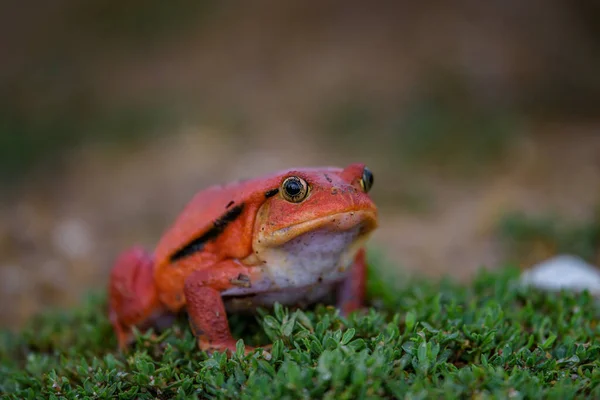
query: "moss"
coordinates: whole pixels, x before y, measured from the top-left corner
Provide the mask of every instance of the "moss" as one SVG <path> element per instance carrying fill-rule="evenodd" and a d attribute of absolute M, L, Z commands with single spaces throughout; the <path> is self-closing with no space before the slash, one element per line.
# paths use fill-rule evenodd
<path fill-rule="evenodd" d="M 230 320 L 234 333 L 243 337 L 238 343 L 239 352 L 230 359 L 218 353 L 210 357 L 198 350 L 184 317 L 157 337 L 150 332 L 137 335 L 137 341 L 128 354 L 115 352 L 116 343 L 106 316 L 104 294 L 90 295 L 78 309 L 44 314 L 33 320 L 19 333 L 1 332 L 1 352 L 0 390 L 10 398 L 231 398 L 252 399 L 279 398 L 291 399 L 421 398 L 600 398 L 600 330 L 598 323 L 600 312 L 594 299 L 588 294 L 559 293 L 549 295 L 515 285 L 518 271 L 507 269 L 492 273 L 482 271 L 471 285 L 460 285 L 446 280 L 437 283 L 393 275 L 380 258 L 375 256 L 370 272 L 369 288 L 371 307 L 364 314 L 341 318 L 334 308 L 320 305 L 311 310 L 293 311 L 278 307 L 255 318 L 232 316 Z M 271 360 L 266 360 L 256 353 L 243 357 L 244 343 L 263 343 L 274 341 Z"/>

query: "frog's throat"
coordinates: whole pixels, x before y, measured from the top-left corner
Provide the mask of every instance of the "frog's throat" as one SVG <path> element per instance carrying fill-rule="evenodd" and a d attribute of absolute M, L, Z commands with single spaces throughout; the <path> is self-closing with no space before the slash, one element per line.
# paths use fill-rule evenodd
<path fill-rule="evenodd" d="M 278 247 L 300 236 L 313 231 L 322 230 L 328 230 L 341 232 L 350 230 L 356 227 L 360 227 L 356 240 L 363 242 L 378 225 L 376 212 L 371 210 L 358 210 L 356 211 L 342 212 L 329 215 L 283 228 L 269 233 L 260 239 L 261 247 Z"/>

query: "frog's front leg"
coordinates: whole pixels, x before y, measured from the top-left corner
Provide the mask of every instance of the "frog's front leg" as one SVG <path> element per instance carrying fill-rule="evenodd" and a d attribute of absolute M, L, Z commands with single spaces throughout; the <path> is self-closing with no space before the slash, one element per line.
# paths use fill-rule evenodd
<path fill-rule="evenodd" d="M 235 260 L 228 260 L 219 263 L 205 270 L 200 270 L 193 273 L 186 279 L 184 291 L 191 328 L 198 341 L 199 348 L 208 352 L 228 350 L 234 353 L 236 348 L 236 340 L 232 337 L 223 300 L 221 294 L 224 290 L 234 287 L 249 287 L 259 274 L 255 268 L 245 266 Z M 254 350 L 252 346 L 246 346 L 246 354 Z"/>
<path fill-rule="evenodd" d="M 342 282 L 339 288 L 337 298 L 337 307 L 340 309 L 341 315 L 345 316 L 352 312 L 364 307 L 366 292 L 367 266 L 366 261 L 365 248 L 360 249 L 355 257 L 355 261 L 351 268 L 351 272 L 347 278 Z"/>

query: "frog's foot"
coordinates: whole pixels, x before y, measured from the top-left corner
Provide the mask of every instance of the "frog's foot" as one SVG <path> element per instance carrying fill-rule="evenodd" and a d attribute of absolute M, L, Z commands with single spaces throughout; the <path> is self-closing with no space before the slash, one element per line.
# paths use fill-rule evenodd
<path fill-rule="evenodd" d="M 222 299 L 221 292 L 231 287 L 251 287 L 252 278 L 256 276 L 251 269 L 234 261 L 225 261 L 208 270 L 196 271 L 186 279 L 184 290 L 191 329 L 196 337 L 199 349 L 211 353 L 217 351 L 226 351 L 230 353 L 236 352 L 236 342 L 231 333 L 224 304 Z M 251 346 L 245 346 L 245 353 L 249 354 L 256 349 Z M 265 349 L 268 346 L 260 346 Z"/>
<path fill-rule="evenodd" d="M 154 318 L 158 316 L 164 312 L 158 300 L 153 278 L 153 256 L 140 248 L 136 247 L 121 254 L 117 260 L 110 274 L 109 293 L 109 317 L 118 341 L 119 347 L 122 351 L 129 345 L 133 338 L 132 327 L 146 325 Z"/>
<path fill-rule="evenodd" d="M 366 287 L 366 272 L 367 268 L 365 251 L 364 249 L 360 249 L 357 254 L 350 274 L 341 284 L 338 291 L 337 306 L 340 310 L 340 315 L 345 316 L 364 307 Z"/>

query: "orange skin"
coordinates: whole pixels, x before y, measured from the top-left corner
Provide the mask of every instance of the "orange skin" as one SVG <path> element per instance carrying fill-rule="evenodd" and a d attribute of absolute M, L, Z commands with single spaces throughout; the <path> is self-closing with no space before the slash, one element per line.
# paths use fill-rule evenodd
<path fill-rule="evenodd" d="M 111 272 L 109 287 L 109 316 L 122 351 L 132 339 L 132 327 L 145 328 L 159 315 L 178 312 L 185 307 L 200 349 L 207 351 L 235 350 L 236 340 L 231 336 L 226 310 L 241 311 L 272 305 L 275 300 L 289 306 L 313 303 L 322 294 L 335 289 L 340 310 L 345 315 L 362 307 L 364 299 L 366 262 L 363 244 L 377 225 L 377 208 L 367 194 L 372 184 L 372 175 L 363 164 L 353 164 L 345 168 L 310 168 L 287 170 L 268 176 L 221 186 L 213 186 L 197 193 L 159 242 L 152 255 L 137 247 L 120 254 Z M 290 197 L 299 190 L 297 198 Z M 254 350 L 248 346 L 246 352 Z"/>

